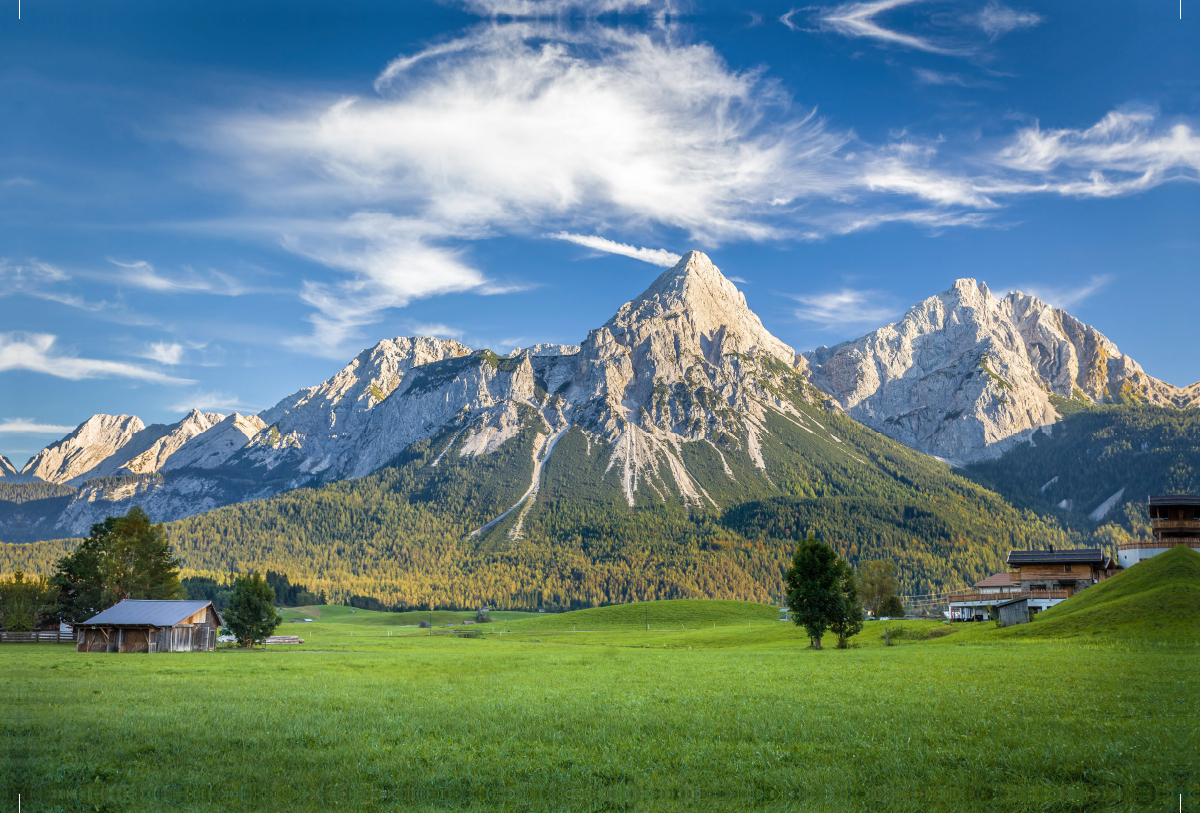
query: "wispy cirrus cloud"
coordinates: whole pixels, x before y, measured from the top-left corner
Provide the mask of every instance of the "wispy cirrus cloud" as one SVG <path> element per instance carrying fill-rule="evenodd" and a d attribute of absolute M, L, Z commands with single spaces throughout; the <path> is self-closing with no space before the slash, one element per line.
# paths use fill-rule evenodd
<path fill-rule="evenodd" d="M 986 45 L 1009 33 L 1041 24 L 1045 18 L 1035 13 L 1013 9 L 996 0 L 991 0 L 980 11 L 964 13 L 956 10 L 956 5 L 930 0 L 868 0 L 864 2 L 851 2 L 813 10 L 816 29 L 831 32 L 850 38 L 872 41 L 878 45 L 919 51 L 946 56 L 972 57 L 984 50 Z M 900 22 L 885 23 L 887 13 L 913 7 L 925 12 L 907 21 L 907 27 Z M 792 10 L 780 20 L 791 29 L 799 30 L 793 19 L 798 10 Z M 977 34 L 969 35 L 974 29 L 982 32 L 988 40 L 985 44 Z"/>
<path fill-rule="evenodd" d="M 39 422 L 33 419 L 19 418 L 0 419 L 0 434 L 27 434 L 64 435 L 74 430 L 75 426 L 49 424 Z"/>
<path fill-rule="evenodd" d="M 523 19 L 540 19 L 579 15 L 589 19 L 611 13 L 649 12 L 653 14 L 660 14 L 677 9 L 681 4 L 660 0 L 466 0 L 462 5 L 470 12 L 483 16 Z"/>
<path fill-rule="evenodd" d="M 1057 308 L 1069 311 L 1103 290 L 1111 283 L 1114 277 L 1110 274 L 1092 275 L 1087 282 L 1071 286 L 1047 286 L 1040 284 L 1022 286 L 1021 290 L 1016 292 L 1030 294 Z"/>
<path fill-rule="evenodd" d="M 983 32 L 993 41 L 1004 35 L 1016 30 L 1035 27 L 1044 22 L 1044 17 L 1032 12 L 1015 10 L 995 0 L 991 0 L 978 15 L 973 18 Z"/>
<path fill-rule="evenodd" d="M 639 247 L 621 243 L 594 235 L 582 235 L 559 232 L 546 236 L 570 242 L 599 251 L 616 254 L 645 262 L 662 267 L 672 267 L 680 261 L 681 255 L 665 249 L 654 249 Z"/>
<path fill-rule="evenodd" d="M 955 86 L 965 88 L 977 88 L 1002 89 L 1002 85 L 996 81 L 955 73 L 949 73 L 923 68 L 915 68 L 913 72 L 920 84 L 939 86 Z"/>
<path fill-rule="evenodd" d="M 154 383 L 179 385 L 194 383 L 190 380 L 167 375 L 143 366 L 126 362 L 85 358 L 56 352 L 55 346 L 57 337 L 51 334 L 10 332 L 0 334 L 0 372 L 22 370 L 40 373 L 71 380 L 112 377 L 127 378 Z"/>
<path fill-rule="evenodd" d="M 1144 191 L 1170 181 L 1200 182 L 1200 134 L 1188 124 L 1181 122 L 1158 128 L 1156 112 L 1148 110 L 1111 111 L 1098 124 L 1086 129 L 1042 129 L 1037 125 L 1023 129 L 996 156 L 995 163 L 1022 176 L 1031 176 L 1040 179 L 1013 190 L 1044 191 L 1075 197 L 1111 197 Z"/>
<path fill-rule="evenodd" d="M 823 328 L 837 328 L 854 325 L 867 324 L 875 326 L 890 321 L 898 312 L 887 300 L 887 296 L 878 291 L 845 288 L 841 290 L 809 295 L 789 294 L 784 295 L 802 305 L 794 311 L 796 318 L 802 321 L 814 323 Z"/>
<path fill-rule="evenodd" d="M 187 267 L 182 274 L 167 275 L 160 272 L 149 262 L 141 260 L 127 262 L 109 258 L 109 262 L 116 266 L 119 270 L 113 277 L 116 282 L 153 292 L 166 294 L 195 293 L 235 296 L 245 293 L 247 289 L 231 276 L 217 271 L 210 271 L 205 274 L 198 273 Z"/>
<path fill-rule="evenodd" d="M 878 18 L 889 11 L 923 2 L 926 0 L 874 0 L 870 2 L 854 2 L 820 10 L 815 20 L 819 28 L 853 38 L 863 38 L 877 42 L 936 54 L 965 56 L 971 52 L 965 47 L 942 44 L 929 37 L 904 32 L 885 26 Z"/>
<path fill-rule="evenodd" d="M 168 408 L 177 412 L 188 412 L 193 409 L 201 411 L 213 411 L 222 412 L 239 411 L 243 412 L 254 409 L 241 402 L 237 395 L 220 391 L 204 391 L 194 393 L 182 398 Z"/>

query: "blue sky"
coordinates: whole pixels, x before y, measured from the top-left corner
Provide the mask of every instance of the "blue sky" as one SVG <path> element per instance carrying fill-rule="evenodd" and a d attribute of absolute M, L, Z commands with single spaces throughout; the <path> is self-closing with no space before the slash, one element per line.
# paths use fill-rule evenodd
<path fill-rule="evenodd" d="M 463 2 L 85 2 L 44 0 L 13 1 L 0 24 L 0 449 L 17 464 L 96 412 L 137 414 L 148 423 L 177 421 L 187 409 L 254 412 L 333 373 L 363 348 L 394 335 L 434 334 L 502 352 L 537 341 L 577 343 L 652 280 L 673 254 L 700 247 L 738 284 L 771 331 L 800 350 L 858 337 L 964 276 L 984 279 L 995 292 L 1033 291 L 1097 327 L 1156 376 L 1178 385 L 1200 380 L 1192 288 L 1200 267 L 1200 105 L 1198 15 L 1169 3 L 890 0 L 820 5 L 636 0 L 467 0 Z"/>

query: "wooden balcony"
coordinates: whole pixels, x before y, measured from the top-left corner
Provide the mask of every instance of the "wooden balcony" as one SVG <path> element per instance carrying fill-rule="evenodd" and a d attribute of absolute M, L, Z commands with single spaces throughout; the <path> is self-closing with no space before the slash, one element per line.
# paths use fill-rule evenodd
<path fill-rule="evenodd" d="M 1025 590 L 1016 592 L 987 593 L 973 592 L 951 594 L 948 598 L 948 603 L 971 602 L 990 602 L 997 603 L 1019 598 L 1042 599 L 1067 599 L 1073 594 L 1065 590 Z"/>
<path fill-rule="evenodd" d="M 1151 519 L 1151 527 L 1157 531 L 1194 531 L 1196 536 L 1200 536 L 1200 520 L 1177 520 Z"/>

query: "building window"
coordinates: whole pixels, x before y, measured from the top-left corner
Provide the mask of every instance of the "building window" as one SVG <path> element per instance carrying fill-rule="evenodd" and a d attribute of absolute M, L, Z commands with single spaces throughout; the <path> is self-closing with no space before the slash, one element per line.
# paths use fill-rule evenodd
<path fill-rule="evenodd" d="M 1065 572 L 1069 572 L 1068 573 L 1072 571 L 1072 567 L 1070 564 L 1066 564 L 1065 567 Z"/>

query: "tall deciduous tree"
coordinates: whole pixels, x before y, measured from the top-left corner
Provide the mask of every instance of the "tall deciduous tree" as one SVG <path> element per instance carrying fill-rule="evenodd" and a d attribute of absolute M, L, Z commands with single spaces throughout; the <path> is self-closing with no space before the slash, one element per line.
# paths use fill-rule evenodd
<path fill-rule="evenodd" d="M 877 618 L 880 614 L 880 606 L 887 597 L 897 595 L 899 587 L 896 575 L 897 571 L 895 563 L 891 561 L 867 561 L 859 563 L 858 578 L 861 589 L 861 597 L 864 604 Z"/>
<path fill-rule="evenodd" d="M 223 614 L 226 625 L 233 632 L 241 646 L 250 647 L 257 643 L 261 643 L 270 636 L 282 621 L 275 608 L 275 592 L 263 577 L 256 573 L 236 578 L 228 607 Z"/>
<path fill-rule="evenodd" d="M 140 506 L 135 506 L 125 516 L 108 518 L 92 526 L 90 534 L 72 554 L 59 560 L 50 583 L 59 590 L 59 618 L 70 623 L 78 623 L 124 599 L 182 599 L 186 595 L 179 578 L 179 562 L 174 556 L 161 524 L 155 525 Z"/>
<path fill-rule="evenodd" d="M 795 624 L 804 627 L 810 638 L 813 648 L 821 650 L 821 639 L 834 620 L 839 617 L 842 607 L 842 585 L 843 573 L 840 559 L 830 546 L 816 539 L 811 531 L 807 538 L 799 543 L 793 557 L 792 567 L 787 571 L 785 579 L 788 602 Z"/>

